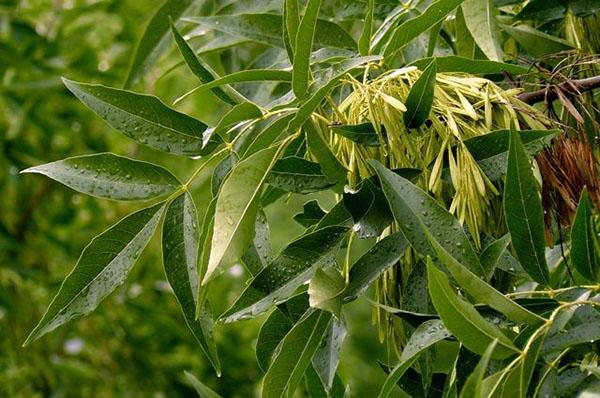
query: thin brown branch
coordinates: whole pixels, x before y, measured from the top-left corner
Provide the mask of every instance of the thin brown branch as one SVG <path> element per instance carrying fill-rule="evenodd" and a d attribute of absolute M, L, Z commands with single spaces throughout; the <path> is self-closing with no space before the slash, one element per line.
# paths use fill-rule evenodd
<path fill-rule="evenodd" d="M 558 91 L 572 95 L 578 95 L 584 92 L 592 90 L 600 87 L 600 75 L 588 78 L 580 79 L 576 80 L 572 80 L 559 84 L 557 91 L 557 86 L 551 85 L 543 89 L 531 92 L 526 92 L 519 94 L 517 98 L 528 104 L 533 104 L 546 101 L 550 102 L 558 98 Z"/>

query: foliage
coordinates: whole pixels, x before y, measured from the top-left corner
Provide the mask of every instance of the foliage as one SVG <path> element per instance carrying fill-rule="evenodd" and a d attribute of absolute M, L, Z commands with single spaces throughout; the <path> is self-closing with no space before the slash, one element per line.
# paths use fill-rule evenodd
<path fill-rule="evenodd" d="M 388 349 L 380 367 L 388 374 L 377 388 L 380 397 L 396 394 L 419 396 L 567 396 L 598 392 L 598 267 L 600 263 L 598 208 L 598 138 L 587 134 L 599 121 L 593 93 L 556 90 L 556 103 L 527 104 L 518 85 L 544 82 L 547 70 L 560 75 L 561 63 L 553 54 L 569 49 L 566 60 L 589 51 L 594 39 L 589 34 L 600 12 L 599 2 L 456 0 L 418 1 L 281 1 L 191 2 L 167 0 L 154 13 L 133 54 L 124 90 L 117 84 L 81 83 L 64 77 L 64 84 L 78 99 L 114 129 L 121 131 L 149 162 L 100 151 L 28 168 L 24 172 L 43 174 L 75 190 L 101 198 L 140 203 L 135 210 L 92 240 L 24 344 L 32 345 L 62 324 L 88 314 L 123 284 L 156 230 L 161 229 L 161 251 L 167 280 L 180 305 L 184 321 L 216 375 L 234 373 L 227 355 L 219 360 L 219 351 L 230 351 L 235 344 L 218 337 L 243 320 L 255 322 L 268 312 L 258 335 L 256 355 L 263 374 L 261 396 L 362 396 L 364 386 L 353 387 L 354 373 L 344 366 L 344 346 L 366 343 L 362 340 L 343 345 L 347 334 L 353 336 L 354 300 L 370 306 L 379 339 Z M 248 281 L 235 299 L 224 295 L 224 273 L 244 266 Z M 175 82 L 159 96 L 141 93 L 140 77 L 152 88 L 167 80 L 180 81 L 179 73 L 189 70 L 197 83 L 184 89 Z M 589 162 L 568 162 L 547 157 L 551 150 L 566 150 L 565 139 L 576 143 Z M 185 377 L 202 397 L 217 394 L 188 372 Z M 304 203 L 300 214 L 272 211 L 293 201 Z M 223 382 L 213 383 L 219 393 L 245 395 Z M 576 62 L 568 78 L 589 76 L 589 71 Z M 183 61 L 176 62 L 167 50 L 170 34 Z M 367 368 L 378 369 L 377 357 L 366 358 Z M 537 73 L 524 75 L 529 64 L 539 65 Z M 169 155 L 167 162 L 155 162 L 161 152 Z M 225 298 L 230 306 L 215 317 Z M 560 185 L 572 186 L 565 195 Z M 298 237 L 288 232 L 299 227 Z"/>

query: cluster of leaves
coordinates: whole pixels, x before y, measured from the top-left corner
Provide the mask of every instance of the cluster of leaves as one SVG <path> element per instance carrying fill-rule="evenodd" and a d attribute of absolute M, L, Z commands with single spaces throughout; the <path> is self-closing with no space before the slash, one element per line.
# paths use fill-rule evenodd
<path fill-rule="evenodd" d="M 494 131 L 464 143 L 491 180 L 503 180 L 502 213 L 497 220 L 510 234 L 483 239 L 487 243 L 481 251 L 459 221 L 414 181 L 424 170 L 390 170 L 374 159 L 368 160 L 374 176 L 361 182 L 358 190 L 344 190 L 348 173 L 332 152 L 321 122 L 337 111 L 336 104 L 348 94 L 345 79 L 361 76 L 367 82 L 375 73 L 411 63 L 425 70 L 407 97 L 404 122 L 412 129 L 428 121 L 437 71 L 492 75 L 523 69 L 521 65 L 504 63 L 507 50 L 516 44 L 532 58 L 574 46 L 520 21 L 529 7 L 550 7 L 540 2 L 460 0 L 411 2 L 405 5 L 390 1 L 236 1 L 191 18 L 192 1 L 167 1 L 156 11 L 134 54 L 125 85 L 129 88 L 142 78 L 173 38 L 189 70 L 198 78 L 200 85 L 177 99 L 176 104 L 193 95 L 209 101 L 219 101 L 225 112 L 212 126 L 166 105 L 157 97 L 117 88 L 62 79 L 69 90 L 104 121 L 138 143 L 169 154 L 196 159 L 198 163 L 184 182 L 159 165 L 107 153 L 78 156 L 30 168 L 24 172 L 43 174 L 79 192 L 102 198 L 123 201 L 152 201 L 151 205 L 129 215 L 91 241 L 25 343 L 29 343 L 73 319 L 89 314 L 124 281 L 156 230 L 161 229 L 163 268 L 190 330 L 218 375 L 221 368 L 213 333 L 213 317 L 207 291 L 224 269 L 240 262 L 252 276 L 241 295 L 218 319 L 226 323 L 249 319 L 271 311 L 259 332 L 255 354 L 264 374 L 261 394 L 266 397 L 292 396 L 301 385 L 310 396 L 344 396 L 349 390 L 337 371 L 341 346 L 346 334 L 343 310 L 409 253 L 419 259 L 402 291 L 403 308 L 377 307 L 396 316 L 409 335 L 395 366 L 383 367 L 389 374 L 379 394 L 387 397 L 398 388 L 413 396 L 557 396 L 598 389 L 596 343 L 600 336 L 600 315 L 597 311 L 598 245 L 597 220 L 585 190 L 582 194 L 570 234 L 556 247 L 567 248 L 569 258 L 545 247 L 543 210 L 531 159 L 555 131 Z M 302 195 L 328 190 L 338 201 L 328 212 L 311 200 L 294 219 L 306 229 L 277 254 L 271 253 L 264 209 L 290 195 Z M 219 76 L 201 55 L 217 51 L 224 57 L 242 57 L 246 49 L 258 54 L 249 67 Z M 374 126 L 334 126 L 331 131 L 366 146 L 376 145 Z M 192 193 L 197 176 L 211 176 L 201 218 Z M 352 264 L 353 239 L 369 239 L 370 248 Z M 202 397 L 214 394 L 190 376 Z M 192 47 L 193 38 L 204 39 L 199 48 Z M 180 28 L 192 24 L 192 29 L 182 36 Z"/>

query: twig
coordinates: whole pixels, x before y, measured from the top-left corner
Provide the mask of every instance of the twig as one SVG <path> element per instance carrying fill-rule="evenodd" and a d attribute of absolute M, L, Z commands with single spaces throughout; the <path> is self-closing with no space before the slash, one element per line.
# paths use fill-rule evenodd
<path fill-rule="evenodd" d="M 592 90 L 600 87 L 600 76 L 594 76 L 594 77 L 572 80 L 562 83 L 557 86 L 551 85 L 543 89 L 531 92 L 526 92 L 518 95 L 517 98 L 522 101 L 528 104 L 533 104 L 545 101 L 549 101 L 550 102 L 558 98 L 558 90 L 571 95 L 578 95 L 583 92 Z"/>

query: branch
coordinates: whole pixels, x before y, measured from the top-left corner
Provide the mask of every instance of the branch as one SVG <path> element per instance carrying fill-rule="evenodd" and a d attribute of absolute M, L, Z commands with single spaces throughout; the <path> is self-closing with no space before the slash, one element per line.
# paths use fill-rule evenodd
<path fill-rule="evenodd" d="M 588 78 L 568 81 L 558 85 L 559 90 L 564 93 L 568 93 L 571 95 L 578 95 L 583 92 L 592 90 L 600 87 L 600 75 Z M 517 97 L 518 99 L 530 105 L 541 102 L 546 101 L 550 102 L 558 98 L 557 86 L 553 85 L 547 86 L 547 88 L 531 92 L 520 93 Z"/>

